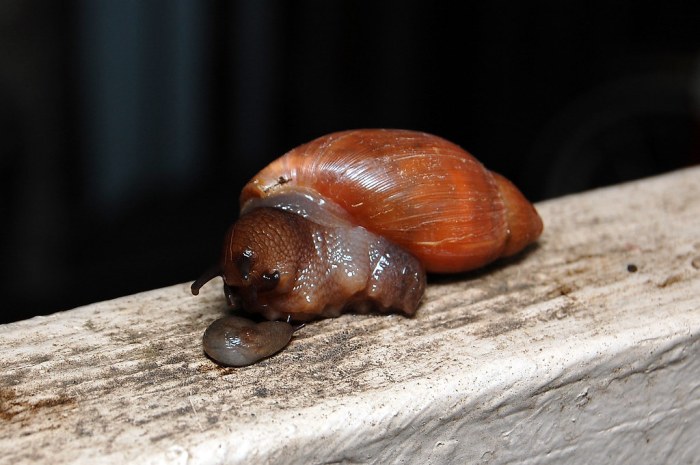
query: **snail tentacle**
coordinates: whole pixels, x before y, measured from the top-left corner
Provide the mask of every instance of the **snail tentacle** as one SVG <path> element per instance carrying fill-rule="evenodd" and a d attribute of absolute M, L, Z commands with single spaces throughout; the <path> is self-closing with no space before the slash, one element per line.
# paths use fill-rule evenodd
<path fill-rule="evenodd" d="M 222 275 L 221 267 L 218 264 L 213 266 L 208 269 L 196 280 L 192 283 L 191 287 L 191 291 L 193 295 L 198 295 L 201 287 L 208 282 L 213 279 Z"/>

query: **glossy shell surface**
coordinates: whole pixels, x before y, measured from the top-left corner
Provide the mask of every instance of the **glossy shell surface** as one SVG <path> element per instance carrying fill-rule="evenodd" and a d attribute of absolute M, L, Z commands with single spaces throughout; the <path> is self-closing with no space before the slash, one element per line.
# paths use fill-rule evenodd
<path fill-rule="evenodd" d="M 243 209 L 250 200 L 265 198 L 292 192 L 308 192 L 309 196 L 326 200 L 338 205 L 354 223 L 391 240 L 418 258 L 429 272 L 457 272 L 477 268 L 498 258 L 516 253 L 539 236 L 542 230 L 542 223 L 535 209 L 508 180 L 488 170 L 465 150 L 447 140 L 425 133 L 403 130 L 366 129 L 333 133 L 295 148 L 267 166 L 244 187 L 240 200 Z"/>

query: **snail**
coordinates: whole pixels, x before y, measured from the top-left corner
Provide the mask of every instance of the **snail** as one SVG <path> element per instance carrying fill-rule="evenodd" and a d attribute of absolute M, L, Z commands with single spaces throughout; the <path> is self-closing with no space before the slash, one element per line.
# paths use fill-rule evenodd
<path fill-rule="evenodd" d="M 332 133 L 295 148 L 267 166 L 245 185 L 240 196 L 241 215 L 226 233 L 220 263 L 190 286 L 194 296 L 207 281 L 221 275 L 225 294 L 231 306 L 239 298 L 244 308 L 269 320 L 305 321 L 322 317 L 334 317 L 345 311 L 366 312 L 370 310 L 415 314 L 425 291 L 427 273 L 455 273 L 477 269 L 499 258 L 514 255 L 538 238 L 544 226 L 533 205 L 505 178 L 490 171 L 462 148 L 438 136 L 408 130 L 366 129 Z"/>
<path fill-rule="evenodd" d="M 295 329 L 289 323 L 278 321 L 267 321 L 256 323 L 246 318 L 234 316 L 227 316 L 214 321 L 206 330 L 203 337 L 203 344 L 205 352 L 214 360 L 223 365 L 239 367 L 249 365 L 278 352 L 288 344 Z"/>

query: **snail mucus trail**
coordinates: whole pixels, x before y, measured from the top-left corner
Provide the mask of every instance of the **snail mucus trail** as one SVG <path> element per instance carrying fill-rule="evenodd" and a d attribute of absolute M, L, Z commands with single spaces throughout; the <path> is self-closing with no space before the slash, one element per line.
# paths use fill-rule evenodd
<path fill-rule="evenodd" d="M 295 148 L 267 166 L 244 186 L 240 198 L 241 216 L 227 231 L 219 264 L 192 284 L 193 295 L 212 278 L 222 276 L 228 304 L 239 301 L 245 310 L 289 327 L 255 332 L 238 318 L 228 326 L 232 329 L 223 331 L 223 322 L 205 333 L 204 349 L 217 362 L 236 366 L 252 363 L 285 347 L 294 331 L 288 322 L 338 316 L 343 311 L 367 312 L 371 310 L 415 314 L 425 290 L 426 273 L 455 273 L 479 268 L 499 258 L 514 255 L 539 238 L 544 225 L 534 207 L 508 179 L 490 171 L 461 147 L 434 135 L 407 130 L 365 129 L 332 133 Z M 237 353 L 233 358 L 222 357 L 220 346 Z M 242 345 L 259 348 L 239 357 Z"/>

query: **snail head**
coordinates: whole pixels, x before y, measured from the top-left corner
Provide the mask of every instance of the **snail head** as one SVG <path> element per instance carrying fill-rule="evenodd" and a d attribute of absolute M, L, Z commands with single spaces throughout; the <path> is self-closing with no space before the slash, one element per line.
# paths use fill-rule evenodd
<path fill-rule="evenodd" d="M 202 275 L 192 286 L 192 294 L 198 294 L 199 288 L 216 276 L 222 276 L 224 283 L 224 291 L 231 305 L 236 294 L 243 296 L 244 300 L 255 302 L 259 293 L 274 293 L 279 294 L 291 291 L 299 266 L 303 240 L 304 219 L 298 215 L 274 208 L 259 208 L 243 215 L 229 229 L 225 236 L 222 257 L 220 264 Z"/>

